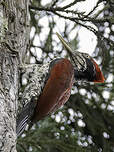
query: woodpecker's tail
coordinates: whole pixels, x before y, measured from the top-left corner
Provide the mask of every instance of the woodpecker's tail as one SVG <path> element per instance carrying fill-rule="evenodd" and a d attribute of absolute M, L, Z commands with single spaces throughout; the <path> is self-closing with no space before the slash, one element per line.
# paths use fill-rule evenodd
<path fill-rule="evenodd" d="M 18 114 L 16 122 L 16 129 L 17 137 L 20 136 L 25 129 L 25 128 L 27 125 L 28 124 L 31 122 L 31 119 L 34 113 L 34 110 L 36 106 L 36 102 L 33 101 L 36 101 L 32 99 L 31 102 L 27 103 L 20 113 Z"/>

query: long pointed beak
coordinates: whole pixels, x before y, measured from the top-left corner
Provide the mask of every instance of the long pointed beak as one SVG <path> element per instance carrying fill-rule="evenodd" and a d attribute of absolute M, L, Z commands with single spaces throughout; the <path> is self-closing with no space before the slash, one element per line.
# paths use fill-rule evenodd
<path fill-rule="evenodd" d="M 83 67 L 84 62 L 79 52 L 77 51 L 74 52 L 67 42 L 56 32 L 56 34 L 62 43 L 68 53 L 71 60 L 71 63 L 75 66 L 73 67 L 77 66 L 78 63 L 78 67 L 81 67 L 79 68 Z"/>
<path fill-rule="evenodd" d="M 73 50 L 72 49 L 68 44 L 61 36 L 60 34 L 56 32 L 56 36 L 57 35 L 59 39 L 62 43 L 68 53 L 72 58 L 73 55 Z"/>

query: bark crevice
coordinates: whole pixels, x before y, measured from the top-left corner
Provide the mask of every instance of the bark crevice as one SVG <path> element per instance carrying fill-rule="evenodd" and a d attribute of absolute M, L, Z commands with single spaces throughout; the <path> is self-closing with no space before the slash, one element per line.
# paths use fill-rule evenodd
<path fill-rule="evenodd" d="M 2 36 L 0 39 L 0 151 L 3 152 L 16 152 L 16 116 L 18 107 L 19 85 L 20 85 L 19 78 L 20 74 L 19 70 L 19 66 L 22 61 L 22 57 L 25 57 L 27 46 L 29 42 L 29 29 L 30 31 L 28 16 L 29 16 L 28 11 L 28 6 L 29 0 L 19 0 L 21 1 L 13 0 L 6 0 L 2 2 L 4 3 L 0 3 L 0 17 L 3 18 L 3 23 L 1 19 L 0 22 L 0 28 L 2 27 Z"/>

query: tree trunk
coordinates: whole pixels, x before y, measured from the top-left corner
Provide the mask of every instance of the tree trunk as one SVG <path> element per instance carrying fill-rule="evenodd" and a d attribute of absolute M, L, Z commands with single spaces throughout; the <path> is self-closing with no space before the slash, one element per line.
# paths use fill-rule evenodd
<path fill-rule="evenodd" d="M 0 152 L 16 152 L 16 114 L 18 106 L 18 102 L 19 76 L 19 64 L 21 64 L 23 59 L 21 58 L 25 56 L 25 54 L 27 49 L 27 45 L 29 40 L 29 31 L 28 8 L 29 0 L 1 0 L 0 3 Z"/>

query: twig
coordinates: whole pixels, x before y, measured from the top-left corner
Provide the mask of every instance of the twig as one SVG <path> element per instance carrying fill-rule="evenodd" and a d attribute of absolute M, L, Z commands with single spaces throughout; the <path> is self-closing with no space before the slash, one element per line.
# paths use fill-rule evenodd
<path fill-rule="evenodd" d="M 60 8 L 62 7 L 58 7 L 54 8 L 53 7 L 47 8 L 43 7 L 29 6 L 30 9 L 33 9 L 39 11 L 46 11 L 51 12 L 58 16 L 62 18 L 67 19 L 74 22 L 79 25 L 82 26 L 91 31 L 100 39 L 106 40 L 109 43 L 113 46 L 113 41 L 109 39 L 104 37 L 102 34 L 103 33 L 101 33 L 94 28 L 90 26 L 86 25 L 85 26 L 85 22 L 90 22 L 94 24 L 99 23 L 103 23 L 110 20 L 110 18 L 106 18 L 98 19 L 89 17 L 94 11 L 98 6 L 100 2 L 97 2 L 96 6 L 94 7 L 92 11 L 91 11 L 86 15 L 85 16 L 83 12 L 80 13 L 76 11 L 70 10 L 64 10 L 67 8 L 73 5 L 75 5 L 73 4 L 77 2 L 78 1 L 74 1 L 74 2 L 69 4 L 64 7 Z M 57 12 L 73 13 L 74 15 L 78 15 L 78 17 L 73 17 L 69 16 L 71 17 L 65 15 L 61 15 L 60 13 Z"/>

